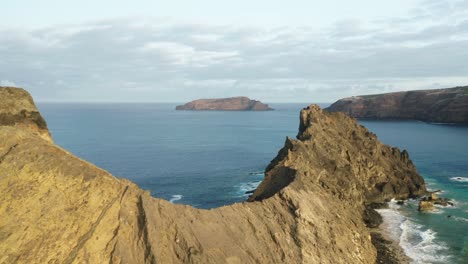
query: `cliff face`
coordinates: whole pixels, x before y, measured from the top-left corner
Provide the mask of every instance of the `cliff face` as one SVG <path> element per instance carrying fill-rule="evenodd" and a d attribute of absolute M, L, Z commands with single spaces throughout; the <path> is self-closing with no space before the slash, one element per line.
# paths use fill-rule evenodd
<path fill-rule="evenodd" d="M 176 110 L 209 110 L 232 111 L 265 111 L 274 110 L 267 105 L 255 100 L 252 100 L 246 97 L 231 97 L 233 98 L 211 99 L 202 99 L 193 101 L 176 107 Z"/>
<path fill-rule="evenodd" d="M 344 112 L 355 118 L 370 119 L 410 119 L 430 122 L 453 123 L 461 123 L 468 124 L 468 86 L 445 89 L 427 90 L 402 92 L 374 95 L 349 97 L 339 100 L 326 109 L 332 112 Z"/>
<path fill-rule="evenodd" d="M 317 105 L 301 111 L 298 140 L 287 139 L 285 146 L 267 168 L 267 177 L 247 202 L 209 210 L 196 209 L 189 206 L 177 205 L 153 197 L 127 180 L 117 178 L 87 162 L 81 160 L 30 130 L 17 126 L 0 126 L 0 230 L 0 263 L 276 263 L 375 263 L 377 254 L 366 225 L 366 203 L 379 202 L 395 197 L 404 198 L 425 193 L 424 181 L 417 173 L 406 152 L 384 145 L 371 133 L 344 114 L 323 112 Z M 11 98 L 11 104 L 23 98 Z"/>
<path fill-rule="evenodd" d="M 27 129 L 36 133 L 45 139 L 51 141 L 52 140 L 45 121 L 38 111 L 36 106 L 33 101 L 32 97 L 24 89 L 9 87 L 0 87 L 0 126 L 15 126 Z"/>

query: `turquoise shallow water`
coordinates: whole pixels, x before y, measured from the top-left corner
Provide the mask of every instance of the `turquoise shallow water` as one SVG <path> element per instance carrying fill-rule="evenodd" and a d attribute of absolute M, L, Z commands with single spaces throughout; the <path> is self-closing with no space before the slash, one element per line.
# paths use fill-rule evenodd
<path fill-rule="evenodd" d="M 299 109 L 307 104 L 271 104 L 277 111 L 265 112 L 198 112 L 174 111 L 175 104 L 73 104 L 39 103 L 38 107 L 47 121 L 55 142 L 75 154 L 109 171 L 114 175 L 130 179 L 156 196 L 178 203 L 188 204 L 201 208 L 211 208 L 246 200 L 245 192 L 254 188 L 263 179 L 262 171 L 283 145 L 286 136 L 295 137 L 298 126 Z M 432 189 L 443 189 L 442 196 L 455 199 L 457 205 L 452 208 L 440 208 L 436 213 L 418 213 L 416 200 L 404 206 L 395 205 L 383 212 L 387 228 L 417 263 L 468 263 L 468 127 L 431 124 L 414 121 L 360 121 L 385 143 L 407 149 L 413 161 Z"/>
<path fill-rule="evenodd" d="M 468 263 L 468 127 L 434 124 L 412 121 L 395 121 L 389 122 L 361 121 L 362 124 L 377 134 L 380 139 L 387 144 L 394 145 L 408 150 L 412 159 L 421 175 L 423 175 L 429 188 L 433 190 L 443 190 L 441 197 L 446 197 L 455 200 L 455 207 L 438 208 L 437 212 L 427 213 L 417 213 L 417 201 L 410 201 L 405 207 L 393 206 L 395 210 L 406 218 L 398 222 L 392 227 L 392 232 L 403 233 L 399 240 L 408 250 L 407 254 L 414 258 L 419 258 L 419 263 Z M 398 218 L 398 215 L 391 215 L 392 219 Z"/>

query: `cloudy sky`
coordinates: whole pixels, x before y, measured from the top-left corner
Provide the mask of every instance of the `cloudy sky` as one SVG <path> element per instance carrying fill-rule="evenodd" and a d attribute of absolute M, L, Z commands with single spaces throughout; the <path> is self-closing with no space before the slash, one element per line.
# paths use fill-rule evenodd
<path fill-rule="evenodd" d="M 244 95 L 267 102 L 331 102 L 345 96 L 415 89 L 427 89 L 468 85 L 468 0 L 398 0 L 386 1 L 364 0 L 345 1 L 339 0 L 314 1 L 308 0 L 240 0 L 232 1 L 206 0 L 189 1 L 183 0 L 159 1 L 84 0 L 78 1 L 46 0 L 17 0 L 1 2 L 2 17 L 0 24 L 0 85 L 19 86 L 28 89 L 38 101 L 106 101 L 181 102 L 193 99 Z"/>

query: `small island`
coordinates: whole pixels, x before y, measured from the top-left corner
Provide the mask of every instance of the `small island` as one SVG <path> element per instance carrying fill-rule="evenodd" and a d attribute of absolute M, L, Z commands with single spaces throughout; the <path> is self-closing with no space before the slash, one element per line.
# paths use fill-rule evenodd
<path fill-rule="evenodd" d="M 206 111 L 269 111 L 274 110 L 267 105 L 256 100 L 252 100 L 247 97 L 242 96 L 240 97 L 223 98 L 215 99 L 201 99 L 192 101 L 183 105 L 176 106 L 176 110 Z"/>
<path fill-rule="evenodd" d="M 332 112 L 343 112 L 355 118 L 362 119 L 373 119 L 378 120 L 389 119 L 412 120 L 418 120 L 428 122 L 443 123 L 468 124 L 468 86 L 442 89 L 422 90 L 410 91 L 381 94 L 350 97 L 338 100 L 325 110 Z"/>

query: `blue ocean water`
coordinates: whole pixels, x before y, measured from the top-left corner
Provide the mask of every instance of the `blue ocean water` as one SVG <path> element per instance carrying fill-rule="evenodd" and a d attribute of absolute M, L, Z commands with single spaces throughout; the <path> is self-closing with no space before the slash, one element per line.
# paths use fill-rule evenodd
<path fill-rule="evenodd" d="M 55 142 L 76 155 L 97 165 L 120 177 L 128 178 L 157 197 L 202 208 L 212 208 L 243 201 L 247 198 L 246 191 L 253 190 L 263 177 L 263 170 L 283 145 L 286 136 L 296 137 L 299 120 L 299 110 L 307 104 L 271 104 L 277 110 L 266 112 L 206 112 L 174 111 L 175 104 L 111 104 L 39 103 L 38 107 L 47 121 Z M 360 121 L 385 143 L 409 150 L 411 158 L 432 189 L 441 189 L 445 192 L 440 196 L 456 199 L 454 208 L 439 208 L 435 213 L 417 213 L 417 200 L 402 206 L 392 204 L 390 208 L 382 211 L 387 229 L 417 263 L 468 263 L 468 127 L 432 124 L 414 121 Z"/>

